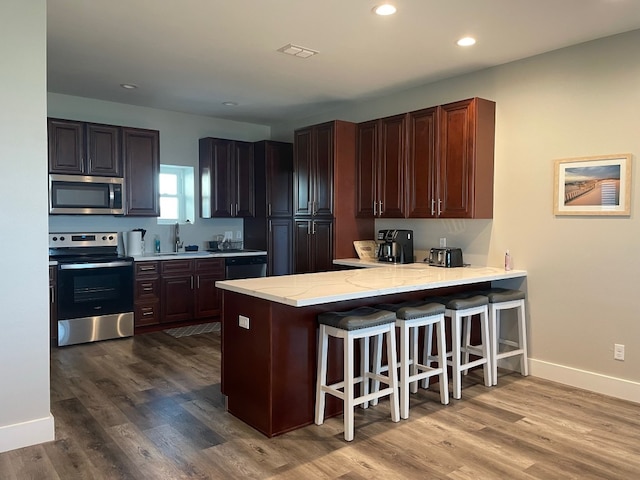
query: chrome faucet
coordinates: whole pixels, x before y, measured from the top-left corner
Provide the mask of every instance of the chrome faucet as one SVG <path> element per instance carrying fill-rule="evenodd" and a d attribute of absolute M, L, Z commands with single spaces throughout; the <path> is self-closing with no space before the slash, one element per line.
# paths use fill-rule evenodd
<path fill-rule="evenodd" d="M 174 240 L 173 244 L 174 248 L 174 252 L 178 252 L 180 248 L 181 248 L 183 247 L 183 243 L 180 239 L 180 229 L 179 224 L 177 221 L 174 227 Z"/>

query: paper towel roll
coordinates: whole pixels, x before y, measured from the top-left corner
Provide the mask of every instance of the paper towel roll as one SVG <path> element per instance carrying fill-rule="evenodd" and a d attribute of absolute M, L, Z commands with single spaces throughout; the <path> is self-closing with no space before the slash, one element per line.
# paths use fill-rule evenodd
<path fill-rule="evenodd" d="M 130 231 L 125 233 L 124 239 L 125 249 L 126 255 L 131 256 L 142 255 L 142 235 L 140 231 Z"/>

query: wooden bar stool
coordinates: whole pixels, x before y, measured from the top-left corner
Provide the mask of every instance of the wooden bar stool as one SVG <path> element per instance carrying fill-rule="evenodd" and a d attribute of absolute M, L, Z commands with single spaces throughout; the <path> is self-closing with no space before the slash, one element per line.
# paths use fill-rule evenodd
<path fill-rule="evenodd" d="M 379 304 L 375 308 L 395 312 L 396 320 L 395 324 L 400 330 L 400 375 L 399 379 L 400 389 L 400 416 L 404 419 L 409 418 L 409 392 L 417 393 L 418 381 L 423 381 L 423 387 L 428 389 L 428 379 L 434 376 L 439 376 L 440 401 L 445 405 L 449 403 L 449 398 L 446 356 L 446 342 L 444 322 L 445 306 L 439 303 L 432 303 L 421 301 L 410 301 L 397 304 Z M 431 341 L 432 336 L 431 331 L 435 325 L 436 331 L 438 355 L 434 357 L 438 363 L 437 368 L 419 362 L 418 348 L 419 332 L 422 327 L 425 331 L 425 342 Z M 381 342 L 379 337 L 375 339 L 373 356 L 374 360 L 374 372 L 378 373 L 387 367 L 381 366 Z M 375 379 L 371 390 L 376 392 L 380 385 Z"/>
<path fill-rule="evenodd" d="M 360 307 L 353 310 L 342 312 L 326 312 L 318 315 L 319 333 L 316 392 L 315 421 L 316 425 L 322 425 L 324 420 L 325 397 L 327 393 L 343 400 L 344 420 L 344 437 L 347 442 L 354 439 L 354 407 L 361 404 L 366 408 L 369 401 L 389 395 L 392 422 L 399 422 L 398 387 L 395 330 L 395 314 L 370 307 Z M 327 364 L 329 336 L 342 339 L 344 348 L 344 380 L 327 386 Z M 387 377 L 369 370 L 369 340 L 373 337 L 386 334 L 387 342 L 388 362 L 390 366 Z M 354 377 L 354 340 L 362 340 L 360 371 L 358 377 Z M 369 379 L 384 383 L 389 387 L 369 394 Z M 354 386 L 361 383 L 360 395 L 356 398 Z"/>
<path fill-rule="evenodd" d="M 492 379 L 493 385 L 497 385 L 498 378 L 497 371 L 498 360 L 515 356 L 520 356 L 520 373 L 524 376 L 528 376 L 528 363 L 525 308 L 525 292 L 515 289 L 492 288 L 478 293 L 488 298 L 491 353 Z M 501 329 L 502 311 L 516 309 L 517 315 L 517 341 L 502 338 Z"/>
<path fill-rule="evenodd" d="M 453 398 L 460 399 L 461 395 L 462 374 L 467 373 L 470 368 L 483 365 L 484 384 L 488 387 L 492 386 L 491 353 L 488 314 L 488 297 L 481 295 L 458 294 L 446 297 L 433 297 L 425 299 L 425 301 L 435 301 L 445 304 L 445 316 L 451 318 L 451 337 L 452 341 L 451 350 L 447 352 L 448 364 L 452 367 L 453 387 Z M 480 317 L 481 344 L 472 345 L 470 339 L 471 321 L 476 314 Z M 428 365 L 435 359 L 431 353 L 431 346 L 428 342 L 425 349 L 425 358 L 424 363 Z M 477 360 L 469 361 L 469 354 L 477 356 Z"/>

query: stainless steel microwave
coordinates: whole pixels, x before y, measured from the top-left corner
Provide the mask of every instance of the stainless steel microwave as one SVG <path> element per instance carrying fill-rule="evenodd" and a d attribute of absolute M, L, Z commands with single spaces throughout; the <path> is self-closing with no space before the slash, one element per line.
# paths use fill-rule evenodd
<path fill-rule="evenodd" d="M 124 215 L 123 193 L 124 189 L 124 178 L 72 175 L 49 174 L 49 214 L 93 214 Z"/>

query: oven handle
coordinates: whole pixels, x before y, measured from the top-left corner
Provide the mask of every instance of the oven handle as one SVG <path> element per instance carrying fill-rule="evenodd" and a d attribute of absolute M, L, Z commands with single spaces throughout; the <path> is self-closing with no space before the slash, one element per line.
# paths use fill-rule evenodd
<path fill-rule="evenodd" d="M 58 268 L 61 270 L 90 269 L 97 268 L 127 267 L 132 265 L 132 262 L 128 261 L 113 261 L 115 262 L 99 263 L 90 263 L 68 264 L 60 264 Z"/>

